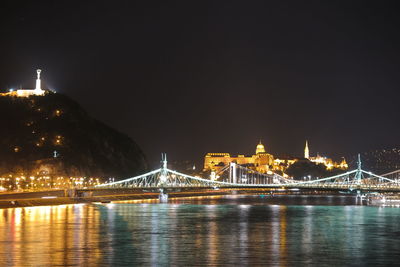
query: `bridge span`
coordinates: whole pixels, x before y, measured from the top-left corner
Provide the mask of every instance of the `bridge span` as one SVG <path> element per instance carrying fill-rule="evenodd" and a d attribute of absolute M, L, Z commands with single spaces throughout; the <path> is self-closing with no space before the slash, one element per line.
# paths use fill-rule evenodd
<path fill-rule="evenodd" d="M 306 190 L 355 191 L 374 192 L 400 192 L 400 170 L 382 175 L 377 175 L 362 169 L 360 156 L 358 156 L 357 168 L 339 175 L 307 181 L 299 181 L 286 178 L 277 174 L 269 174 L 259 173 L 239 165 L 232 163 L 224 169 L 212 179 L 207 179 L 200 177 L 184 174 L 168 168 L 166 155 L 163 153 L 161 168 L 152 171 L 138 176 L 115 182 L 98 185 L 92 189 L 137 189 L 158 190 L 162 192 L 165 190 L 172 191 L 180 190 L 184 188 L 211 189 L 209 188 L 220 189 L 249 189 L 253 188 L 263 189 L 291 189 Z"/>

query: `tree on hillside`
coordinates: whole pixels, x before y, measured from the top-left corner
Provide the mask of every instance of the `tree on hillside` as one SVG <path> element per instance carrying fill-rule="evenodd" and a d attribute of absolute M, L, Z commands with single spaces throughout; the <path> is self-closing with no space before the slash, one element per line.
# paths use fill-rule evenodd
<path fill-rule="evenodd" d="M 303 159 L 297 161 L 289 167 L 286 171 L 286 173 L 290 176 L 291 176 L 296 180 L 312 179 L 327 177 L 335 175 L 340 173 L 344 171 L 336 168 L 335 168 L 331 170 L 327 170 L 325 165 L 323 164 L 319 164 L 312 162 L 307 159 Z"/>

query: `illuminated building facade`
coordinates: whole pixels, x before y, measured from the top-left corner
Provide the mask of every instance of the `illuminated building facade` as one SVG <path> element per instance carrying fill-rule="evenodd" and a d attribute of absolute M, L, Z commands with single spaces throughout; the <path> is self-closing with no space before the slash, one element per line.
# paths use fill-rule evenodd
<path fill-rule="evenodd" d="M 271 170 L 274 165 L 274 159 L 272 155 L 266 152 L 264 145 L 260 142 L 256 148 L 256 154 L 249 156 L 242 155 L 232 156 L 228 153 L 207 153 L 204 160 L 204 172 L 209 170 L 213 171 L 217 171 L 230 164 L 228 163 L 234 162 L 238 164 L 255 170 L 262 173 L 265 173 Z"/>
<path fill-rule="evenodd" d="M 330 158 L 325 157 L 321 156 L 318 153 L 316 157 L 310 157 L 309 152 L 308 140 L 307 142 L 306 140 L 304 152 L 304 157 L 312 162 L 319 164 L 324 164 L 328 170 L 330 170 L 334 168 L 338 168 L 343 170 L 348 169 L 348 165 L 345 159 L 343 157 L 341 162 L 335 162 Z"/>
<path fill-rule="evenodd" d="M 232 156 L 228 153 L 207 153 L 204 159 L 204 171 L 217 172 L 232 162 L 254 170 L 262 173 L 279 172 L 285 176 L 285 172 L 289 166 L 295 163 L 299 158 L 288 157 L 284 158 L 276 158 L 271 154 L 267 153 L 263 144 L 260 142 L 256 148 L 255 154 L 250 156 L 240 155 Z M 305 158 L 317 164 L 324 164 L 329 171 L 334 168 L 338 168 L 344 170 L 348 168 L 348 166 L 344 158 L 340 163 L 336 162 L 329 158 L 318 155 L 315 157 L 311 157 L 307 140 L 304 151 L 304 158 Z"/>

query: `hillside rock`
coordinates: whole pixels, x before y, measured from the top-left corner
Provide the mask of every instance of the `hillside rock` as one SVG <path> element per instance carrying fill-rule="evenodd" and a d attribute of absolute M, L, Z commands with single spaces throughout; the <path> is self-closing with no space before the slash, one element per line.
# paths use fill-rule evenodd
<path fill-rule="evenodd" d="M 148 168 L 145 156 L 137 144 L 129 137 L 111 128 L 91 117 L 77 103 L 66 96 L 61 94 L 50 92 L 44 96 L 31 96 L 26 98 L 7 96 L 0 96 L 0 175 L 18 174 L 31 175 L 49 175 L 83 177 L 99 177 L 104 178 L 115 177 L 116 180 L 136 175 L 144 172 Z"/>

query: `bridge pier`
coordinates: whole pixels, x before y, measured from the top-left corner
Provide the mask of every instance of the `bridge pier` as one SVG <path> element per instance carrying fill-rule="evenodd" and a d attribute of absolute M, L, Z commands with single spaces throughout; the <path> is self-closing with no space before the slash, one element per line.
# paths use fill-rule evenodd
<path fill-rule="evenodd" d="M 160 191 L 159 198 L 159 202 L 162 203 L 167 203 L 168 201 L 168 194 L 166 193 L 164 193 L 164 189 L 161 188 Z"/>
<path fill-rule="evenodd" d="M 364 196 L 359 189 L 358 191 L 357 189 L 356 202 L 359 202 L 362 206 L 363 202 L 362 204 L 364 197 Z"/>

